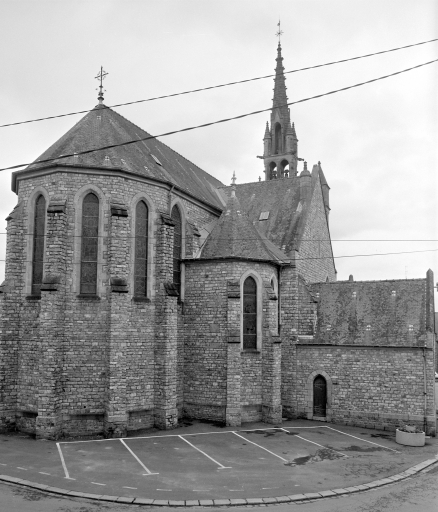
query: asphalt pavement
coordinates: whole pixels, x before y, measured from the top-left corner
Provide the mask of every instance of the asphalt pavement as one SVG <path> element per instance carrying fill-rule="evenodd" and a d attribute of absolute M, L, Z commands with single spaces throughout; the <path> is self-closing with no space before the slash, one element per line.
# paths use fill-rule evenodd
<path fill-rule="evenodd" d="M 345 496 L 379 488 L 408 478 L 432 466 L 437 462 L 438 442 L 437 438 L 427 438 L 426 446 L 417 448 L 397 445 L 394 433 L 297 419 L 273 427 L 262 423 L 248 424 L 239 429 L 200 422 L 183 422 L 179 428 L 171 431 L 150 430 L 139 435 L 122 439 L 66 439 L 58 442 L 35 440 L 23 434 L 0 435 L 0 481 L 16 483 L 24 488 L 42 490 L 59 496 L 82 497 L 102 502 L 133 503 L 139 505 L 164 506 L 216 506 L 299 503 L 331 496 Z"/>

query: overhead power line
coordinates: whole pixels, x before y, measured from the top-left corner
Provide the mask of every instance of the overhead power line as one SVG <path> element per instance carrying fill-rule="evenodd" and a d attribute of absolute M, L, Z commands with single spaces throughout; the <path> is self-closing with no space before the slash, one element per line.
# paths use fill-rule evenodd
<path fill-rule="evenodd" d="M 315 260 L 331 259 L 350 258 L 362 257 L 381 256 L 391 255 L 406 254 L 416 253 L 433 252 L 437 252 L 438 249 L 432 249 L 430 250 L 407 251 L 401 252 L 379 253 L 360 254 L 354 255 L 335 256 L 315 257 L 309 257 L 281 260 L 287 262 L 292 261 Z M 97 264 L 102 265 L 108 265 L 108 262 L 97 262 Z M 25 260 L 21 263 L 32 263 L 32 260 Z M 71 262 L 70 264 L 80 265 L 82 262 Z M 0 259 L 0 262 L 5 262 L 5 259 Z M 199 261 L 194 259 L 193 261 Z"/>
<path fill-rule="evenodd" d="M 198 129 L 217 124 L 233 121 L 265 112 L 271 111 L 273 107 L 269 107 L 244 114 L 214 121 L 176 130 L 158 135 L 150 135 L 136 139 L 109 145 L 68 154 L 42 160 L 0 168 L 0 171 L 7 171 L 12 169 L 16 169 L 33 164 L 40 164 L 52 162 L 75 156 L 84 155 L 98 151 L 136 144 L 148 140 L 157 138 Z M 399 71 L 363 82 L 320 94 L 299 100 L 289 102 L 284 105 L 280 105 L 275 108 L 287 107 L 308 101 L 313 100 L 339 92 L 346 91 L 381 80 L 423 67 L 438 61 L 438 59 L 434 59 Z"/>
<path fill-rule="evenodd" d="M 105 108 L 112 108 L 148 102 L 173 97 L 190 94 L 198 92 L 230 86 L 275 77 L 275 73 L 258 77 L 225 83 L 176 93 L 153 97 L 145 99 L 105 106 Z M 438 37 L 430 40 L 372 53 L 316 65 L 300 68 L 284 72 L 284 74 L 289 74 L 347 62 L 383 54 L 438 41 Z M 1 128 L 53 119 L 86 113 L 90 112 L 90 109 L 78 111 L 28 120 L 0 125 Z"/>
<path fill-rule="evenodd" d="M 47 163 L 63 159 L 105 150 L 137 143 L 156 138 L 168 136 L 173 134 L 180 133 L 206 127 L 231 121 L 266 112 L 271 111 L 273 107 L 269 107 L 240 115 L 181 129 L 175 130 L 157 135 L 153 135 L 124 142 L 76 152 L 48 159 L 38 160 L 34 162 L 21 164 L 0 168 L 0 171 L 10 170 L 33 164 Z M 361 86 L 391 77 L 437 62 L 438 58 L 430 61 L 386 75 L 363 82 L 317 95 L 288 103 L 275 108 L 293 105 L 320 98 Z"/>

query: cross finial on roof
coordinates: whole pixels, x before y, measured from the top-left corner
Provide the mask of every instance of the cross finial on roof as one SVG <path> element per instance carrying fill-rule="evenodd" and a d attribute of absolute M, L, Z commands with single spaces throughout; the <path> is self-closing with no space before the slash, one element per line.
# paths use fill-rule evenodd
<path fill-rule="evenodd" d="M 233 171 L 232 182 L 233 187 L 236 183 L 236 178 L 235 171 Z"/>
<path fill-rule="evenodd" d="M 280 18 L 279 21 L 277 25 L 278 26 L 278 30 L 275 35 L 278 37 L 278 42 L 280 46 L 281 40 L 281 36 L 283 33 L 283 31 L 281 31 Z"/>
<path fill-rule="evenodd" d="M 104 78 L 108 75 L 108 73 L 104 71 L 102 65 L 100 71 L 98 74 L 95 78 L 100 81 L 99 89 L 99 93 L 98 98 L 99 104 L 102 104 L 103 102 L 104 97 L 103 96 L 103 87 L 102 83 Z"/>

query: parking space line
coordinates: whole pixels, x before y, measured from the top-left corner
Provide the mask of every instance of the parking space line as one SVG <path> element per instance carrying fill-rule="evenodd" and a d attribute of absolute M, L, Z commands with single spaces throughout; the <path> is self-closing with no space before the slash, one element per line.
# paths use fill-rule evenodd
<path fill-rule="evenodd" d="M 136 490 L 138 489 L 134 487 L 124 486 L 123 486 L 123 488 Z"/>
<path fill-rule="evenodd" d="M 57 444 L 71 444 L 82 443 L 103 442 L 116 441 L 120 438 L 114 438 L 110 439 L 93 439 L 74 441 L 62 441 Z M 179 435 L 173 434 L 168 434 L 166 435 L 140 436 L 131 437 L 122 439 L 126 439 L 133 440 L 140 439 L 165 438 L 170 437 L 179 437 Z M 222 430 L 224 431 L 203 432 L 191 433 L 187 433 L 183 436 L 195 436 L 204 435 L 223 434 L 232 433 L 235 431 Z M 249 429 L 242 429 L 237 432 L 250 432 L 262 430 L 276 430 L 280 427 L 265 427 L 267 428 Z M 292 429 L 307 429 L 328 428 L 323 426 L 312 426 L 308 427 L 286 427 Z"/>
<path fill-rule="evenodd" d="M 322 448 L 330 450 L 340 454 L 341 455 L 346 458 L 349 458 L 349 456 L 343 453 L 315 442 L 307 439 L 299 435 L 295 434 L 293 436 L 301 439 L 305 441 L 316 445 Z M 288 432 L 285 427 L 280 429 L 282 430 L 288 433 Z"/>
<path fill-rule="evenodd" d="M 60 443 L 56 443 L 61 460 L 62 466 L 64 470 L 65 474 L 65 478 L 68 479 L 75 480 L 72 478 L 70 478 L 69 473 L 67 469 L 63 454 L 60 446 Z"/>
<path fill-rule="evenodd" d="M 183 437 L 181 435 L 177 436 L 179 437 L 188 444 L 198 451 L 204 455 L 219 466 L 221 466 L 217 469 L 231 469 L 231 467 L 226 467 L 217 461 L 201 450 L 195 446 Z"/>
<path fill-rule="evenodd" d="M 372 442 L 365 439 L 360 438 L 355 436 L 338 430 L 331 427 L 325 426 L 323 427 L 337 432 L 354 438 L 383 448 L 397 453 L 401 453 L 401 452 L 396 450 L 377 443 Z"/>
<path fill-rule="evenodd" d="M 238 432 L 233 431 L 232 433 L 250 443 L 255 445 L 271 454 L 287 463 L 287 462 L 291 462 L 290 461 L 274 453 L 260 445 L 249 440 L 237 433 Z M 257 429 L 260 430 L 262 429 Z"/>
<path fill-rule="evenodd" d="M 90 483 L 101 486 L 106 486 L 106 484 L 99 483 L 95 482 L 90 482 Z"/>
<path fill-rule="evenodd" d="M 39 474 L 42 474 L 51 476 L 52 475 L 46 472 L 39 472 Z"/>
<path fill-rule="evenodd" d="M 120 439 L 120 441 L 127 449 L 133 456 L 146 472 L 143 476 L 155 475 L 159 473 L 152 473 L 142 462 L 137 456 L 129 447 L 124 441 L 123 439 Z"/>

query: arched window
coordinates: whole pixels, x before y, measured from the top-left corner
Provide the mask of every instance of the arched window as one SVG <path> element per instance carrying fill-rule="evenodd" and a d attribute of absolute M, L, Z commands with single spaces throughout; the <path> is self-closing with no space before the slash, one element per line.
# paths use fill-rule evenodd
<path fill-rule="evenodd" d="M 175 224 L 174 231 L 173 256 L 173 283 L 177 286 L 178 292 L 180 292 L 181 280 L 181 260 L 182 238 L 182 224 L 181 215 L 178 207 L 174 206 L 171 212 L 171 217 Z"/>
<path fill-rule="evenodd" d="M 98 242 L 99 208 L 99 198 L 93 193 L 89 193 L 84 198 L 82 206 L 82 222 L 81 245 L 81 266 L 80 289 L 80 294 L 97 294 L 97 288 Z"/>
<path fill-rule="evenodd" d="M 46 201 L 43 195 L 40 195 L 37 199 L 35 206 L 34 224 L 33 243 L 32 268 L 32 295 L 40 295 L 43 276 L 44 264 L 45 229 L 46 213 Z"/>
<path fill-rule="evenodd" d="M 139 201 L 136 206 L 135 219 L 135 252 L 134 275 L 134 296 L 139 297 L 146 297 L 147 293 L 147 275 L 148 241 L 148 207 L 144 201 Z"/>
<path fill-rule="evenodd" d="M 282 149 L 282 143 L 281 126 L 278 122 L 275 126 L 275 145 L 274 154 L 278 154 L 281 153 Z"/>
<path fill-rule="evenodd" d="M 253 277 L 250 276 L 245 279 L 243 287 L 243 349 L 257 349 L 257 284 Z"/>

